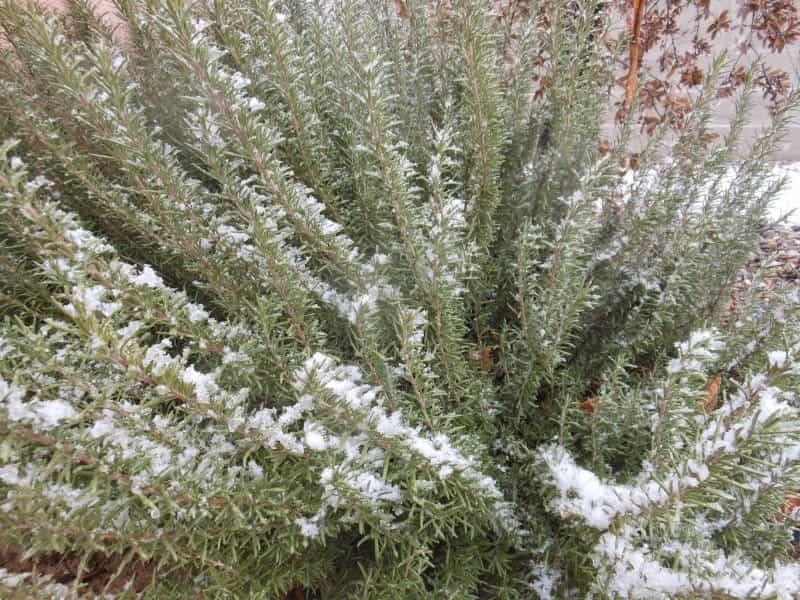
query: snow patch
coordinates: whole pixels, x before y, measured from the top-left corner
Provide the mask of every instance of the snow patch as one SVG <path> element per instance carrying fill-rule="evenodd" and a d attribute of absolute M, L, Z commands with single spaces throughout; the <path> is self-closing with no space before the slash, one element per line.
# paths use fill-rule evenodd
<path fill-rule="evenodd" d="M 785 176 L 787 180 L 786 184 L 782 190 L 773 200 L 770 206 L 770 217 L 777 220 L 788 214 L 787 222 L 791 224 L 800 224 L 800 162 L 776 166 L 773 172 L 776 176 Z"/>

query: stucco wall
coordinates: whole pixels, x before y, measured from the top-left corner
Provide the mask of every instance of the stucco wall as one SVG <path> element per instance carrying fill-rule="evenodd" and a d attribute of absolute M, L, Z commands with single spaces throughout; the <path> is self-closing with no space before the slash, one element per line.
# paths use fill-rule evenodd
<path fill-rule="evenodd" d="M 110 0 L 90 0 L 90 2 L 95 8 L 96 13 L 102 16 L 107 23 L 113 26 L 119 24 L 120 20 L 117 16 Z M 68 0 L 37 0 L 41 5 L 57 9 L 63 10 L 68 3 Z"/>
<path fill-rule="evenodd" d="M 796 46 L 787 47 L 781 54 L 763 53 L 771 66 L 786 71 L 795 83 L 800 82 L 800 47 Z M 723 31 L 717 35 L 712 44 L 712 54 L 727 51 L 729 60 L 739 60 L 745 65 L 752 60 L 752 56 L 742 56 L 738 49 L 742 34 L 738 31 Z M 774 157 L 778 161 L 800 161 L 800 123 L 796 123 L 790 127 L 785 141 Z M 734 113 L 734 97 L 717 101 L 714 116 L 710 125 L 712 130 L 723 135 L 727 132 L 730 120 Z M 758 91 L 754 109 L 744 129 L 746 137 L 752 137 L 768 123 L 769 115 L 766 102 Z M 742 0 L 710 0 L 709 7 L 712 14 L 718 14 L 724 10 L 728 10 L 734 23 Z M 659 74 L 657 65 L 658 51 L 654 50 L 645 55 L 643 62 L 643 71 Z M 691 34 L 676 40 L 677 49 L 679 53 L 691 47 Z M 679 25 L 680 31 L 693 31 L 692 15 L 686 14 L 686 21 Z M 607 135 L 612 136 L 614 128 L 611 117 L 604 127 Z M 711 63 L 710 58 L 705 64 Z"/>

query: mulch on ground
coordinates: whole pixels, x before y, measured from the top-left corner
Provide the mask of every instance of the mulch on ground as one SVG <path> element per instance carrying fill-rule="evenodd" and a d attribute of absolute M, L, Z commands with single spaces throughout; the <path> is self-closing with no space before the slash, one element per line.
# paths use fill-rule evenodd
<path fill-rule="evenodd" d="M 152 581 L 155 574 L 155 562 L 135 559 L 123 564 L 123 555 L 106 555 L 98 552 L 91 555 L 81 571 L 81 555 L 73 552 L 62 553 L 52 552 L 38 555 L 34 557 L 24 558 L 24 549 L 18 546 L 0 547 L 0 567 L 11 573 L 32 573 L 49 578 L 52 582 L 71 586 L 78 580 L 86 594 L 117 593 L 130 586 L 136 593 L 144 590 Z"/>

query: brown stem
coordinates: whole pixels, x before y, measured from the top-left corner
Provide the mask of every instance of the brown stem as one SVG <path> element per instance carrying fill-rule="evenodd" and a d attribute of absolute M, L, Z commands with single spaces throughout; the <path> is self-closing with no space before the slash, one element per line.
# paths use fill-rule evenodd
<path fill-rule="evenodd" d="M 638 81 L 638 72 L 641 61 L 642 54 L 641 35 L 641 24 L 642 16 L 645 0 L 632 0 L 633 16 L 633 20 L 631 28 L 631 36 L 629 44 L 629 67 L 626 79 L 625 88 L 625 98 L 624 105 L 626 109 L 632 104 L 633 97 Z"/>

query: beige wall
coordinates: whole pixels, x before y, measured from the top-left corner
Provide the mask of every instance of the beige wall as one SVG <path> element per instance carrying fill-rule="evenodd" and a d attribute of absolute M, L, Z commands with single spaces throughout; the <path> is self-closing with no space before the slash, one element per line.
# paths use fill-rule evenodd
<path fill-rule="evenodd" d="M 800 80 L 800 46 L 788 47 L 780 55 L 764 53 L 770 65 L 788 72 L 796 86 Z M 746 65 L 753 57 L 740 55 L 738 48 L 741 35 L 739 31 L 723 31 L 714 39 L 712 52 L 716 54 L 727 50 L 729 60 L 740 60 Z M 800 161 L 800 124 L 796 123 L 789 128 L 787 138 L 775 156 L 776 161 Z M 727 132 L 730 120 L 734 113 L 734 98 L 720 99 L 715 108 L 715 113 L 711 123 L 712 130 L 723 135 Z M 769 115 L 766 103 L 758 90 L 755 106 L 748 123 L 745 126 L 745 135 L 753 136 L 768 123 Z M 744 0 L 710 0 L 709 6 L 712 14 L 717 14 L 727 8 L 734 23 L 740 4 Z M 655 49 L 645 55 L 643 62 L 643 71 L 650 71 L 657 77 L 659 73 L 657 62 L 658 51 Z M 682 47 L 690 48 L 691 38 L 688 33 L 684 38 L 677 40 L 678 52 Z M 605 134 L 613 138 L 614 127 L 612 123 L 613 119 L 609 117 L 609 121 L 604 126 Z M 684 31 L 691 31 L 692 15 L 687 15 L 686 23 L 678 27 Z"/>
<path fill-rule="evenodd" d="M 773 54 L 768 57 L 769 63 L 774 67 L 779 68 L 789 73 L 796 86 L 800 80 L 800 49 L 796 46 L 789 46 L 780 54 Z M 796 123 L 791 128 L 783 147 L 776 156 L 776 160 L 789 160 L 796 161 L 800 160 L 800 124 Z M 765 103 L 759 94 L 759 101 L 746 128 L 754 132 L 765 125 L 770 118 Z M 734 32 L 722 32 L 716 39 L 715 49 L 727 49 L 732 56 L 738 56 L 737 45 L 741 34 Z M 713 126 L 719 130 L 724 131 L 733 111 L 732 100 L 725 100 L 719 103 L 717 116 L 713 120 Z M 737 5 L 741 0 L 717 0 L 716 4 L 721 5 L 720 8 L 729 8 L 732 14 L 738 10 Z"/>
<path fill-rule="evenodd" d="M 113 27 L 117 25 L 121 22 L 114 9 L 111 0 L 90 0 L 90 3 L 94 6 L 96 14 L 100 15 L 107 24 Z M 42 6 L 59 10 L 64 10 L 68 3 L 68 0 L 35 0 Z"/>

